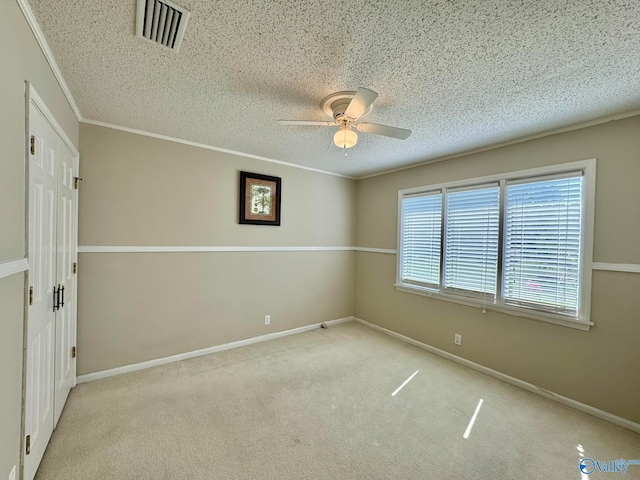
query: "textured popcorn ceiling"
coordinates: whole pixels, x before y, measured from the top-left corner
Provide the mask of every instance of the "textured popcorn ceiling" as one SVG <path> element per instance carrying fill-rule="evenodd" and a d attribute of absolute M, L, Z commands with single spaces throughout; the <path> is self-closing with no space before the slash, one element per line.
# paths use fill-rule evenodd
<path fill-rule="evenodd" d="M 437 1 L 316 0 L 312 1 L 173 0 L 192 12 L 179 54 L 135 36 L 135 0 L 29 0 L 83 117 L 348 175 L 361 175 L 423 161 L 640 108 L 640 0 L 541 0 Z M 411 129 L 414 133 L 405 141 L 359 133 L 358 143 L 346 156 L 332 144 L 333 127 L 277 126 L 277 119 L 326 120 L 319 106 L 323 97 L 338 90 L 355 90 L 359 85 L 380 93 L 366 121 Z"/>

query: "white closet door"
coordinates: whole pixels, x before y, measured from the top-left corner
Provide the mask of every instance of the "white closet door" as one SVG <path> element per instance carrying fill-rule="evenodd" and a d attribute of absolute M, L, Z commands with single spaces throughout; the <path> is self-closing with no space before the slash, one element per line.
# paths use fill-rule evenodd
<path fill-rule="evenodd" d="M 56 271 L 56 181 L 58 136 L 41 113 L 32 106 L 29 121 L 30 135 L 34 137 L 33 148 L 36 154 L 29 154 L 29 282 L 30 287 L 27 330 L 25 413 L 25 433 L 24 480 L 32 480 L 46 448 L 53 429 L 54 407 L 54 359 L 55 335 L 54 290 Z"/>
<path fill-rule="evenodd" d="M 57 191 L 58 204 L 57 213 L 57 282 L 61 291 L 61 305 L 56 314 L 55 370 L 54 417 L 54 426 L 57 424 L 70 390 L 75 386 L 76 371 L 75 366 L 75 359 L 71 352 L 75 345 L 76 333 L 76 276 L 73 271 L 73 266 L 77 258 L 77 190 L 74 190 L 74 179 L 77 175 L 77 159 L 60 140 L 59 145 Z"/>

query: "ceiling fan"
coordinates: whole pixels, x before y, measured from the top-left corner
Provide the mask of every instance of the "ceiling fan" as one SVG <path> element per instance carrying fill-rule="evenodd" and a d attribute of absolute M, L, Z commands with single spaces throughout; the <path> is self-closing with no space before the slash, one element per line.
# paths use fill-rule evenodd
<path fill-rule="evenodd" d="M 326 114 L 332 117 L 333 121 L 278 120 L 279 125 L 303 125 L 326 126 L 338 126 L 339 129 L 334 136 L 334 143 L 337 147 L 345 149 L 353 147 L 357 142 L 357 135 L 352 127 L 360 132 L 371 133 L 405 140 L 411 134 L 411 130 L 370 123 L 357 123 L 361 118 L 371 111 L 374 102 L 378 94 L 371 90 L 362 87 L 355 91 L 343 91 L 331 94 L 322 100 L 321 107 Z"/>

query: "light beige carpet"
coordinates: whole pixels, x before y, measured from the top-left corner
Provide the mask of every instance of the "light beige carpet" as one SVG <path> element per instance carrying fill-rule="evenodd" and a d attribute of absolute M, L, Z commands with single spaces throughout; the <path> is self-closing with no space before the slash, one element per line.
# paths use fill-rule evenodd
<path fill-rule="evenodd" d="M 640 459 L 640 436 L 441 358 L 352 322 L 155 368 L 80 385 L 72 391 L 36 478 L 73 480 L 110 479 L 556 479 L 640 478 L 640 466 L 630 466 L 624 478 L 618 473 L 604 473 L 582 476 L 579 470 L 580 453 L 595 460 Z M 462 438 L 481 398 L 483 402 L 467 438 Z M 395 396 L 391 394 L 418 369 L 418 373 Z"/>

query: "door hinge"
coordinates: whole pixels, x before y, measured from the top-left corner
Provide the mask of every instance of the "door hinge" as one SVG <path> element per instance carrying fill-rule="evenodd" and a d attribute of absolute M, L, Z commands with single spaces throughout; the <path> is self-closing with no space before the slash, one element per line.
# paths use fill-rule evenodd
<path fill-rule="evenodd" d="M 26 437 L 25 447 L 26 451 L 26 455 L 29 455 L 30 453 L 31 441 L 31 437 L 32 436 L 28 435 Z"/>
<path fill-rule="evenodd" d="M 36 151 L 35 142 L 36 144 L 35 140 L 36 140 L 34 135 L 33 134 L 30 138 L 30 151 L 31 155 L 35 155 L 35 149 Z"/>
<path fill-rule="evenodd" d="M 74 177 L 73 182 L 73 188 L 77 190 L 78 188 L 79 190 L 79 181 L 82 181 L 82 178 L 76 177 Z"/>
<path fill-rule="evenodd" d="M 34 288 L 31 286 L 29 289 L 29 305 L 33 305 L 34 293 Z"/>
<path fill-rule="evenodd" d="M 73 348 L 72 346 L 71 352 L 71 356 L 72 358 L 76 358 L 76 353 L 77 351 L 75 345 Z"/>
<path fill-rule="evenodd" d="M 77 273 L 77 262 L 74 262 L 73 265 L 73 270 L 72 268 L 73 274 L 75 274 Z"/>

